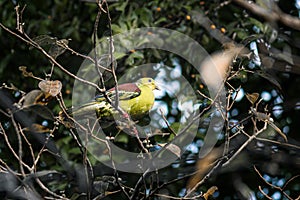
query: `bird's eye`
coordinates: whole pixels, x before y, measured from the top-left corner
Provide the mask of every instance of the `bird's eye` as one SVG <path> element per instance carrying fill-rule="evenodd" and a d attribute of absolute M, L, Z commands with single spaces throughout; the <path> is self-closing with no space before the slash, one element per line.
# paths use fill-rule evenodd
<path fill-rule="evenodd" d="M 149 84 L 151 82 L 153 81 L 150 79 L 148 79 Z"/>

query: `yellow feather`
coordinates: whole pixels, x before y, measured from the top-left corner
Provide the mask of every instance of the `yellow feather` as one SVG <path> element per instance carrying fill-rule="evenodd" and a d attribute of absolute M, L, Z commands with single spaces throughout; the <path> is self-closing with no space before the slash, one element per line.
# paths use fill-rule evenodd
<path fill-rule="evenodd" d="M 123 98 L 119 98 L 119 102 L 120 107 L 134 119 L 138 119 L 150 111 L 153 106 L 155 99 L 154 94 L 152 90 L 159 89 L 155 82 L 152 78 L 140 78 L 135 84 L 140 89 L 136 91 L 132 91 L 132 89 L 128 88 L 128 92 L 126 89 L 119 91 L 119 97 L 121 94 Z M 100 95 L 94 101 L 87 103 L 83 105 L 78 108 L 72 110 L 72 114 L 79 116 L 84 115 L 88 115 L 92 112 L 96 112 L 98 117 L 99 118 L 105 120 L 114 120 L 112 119 L 120 114 L 112 105 L 108 103 L 104 97 Z M 113 89 L 109 94 L 114 99 L 115 92 Z"/>
<path fill-rule="evenodd" d="M 155 96 L 154 95 L 153 90 L 158 89 L 158 88 L 154 80 L 150 78 L 142 78 L 138 80 L 137 85 L 138 87 L 141 91 L 140 95 L 134 98 L 128 100 L 120 101 L 120 107 L 130 115 L 133 117 L 137 117 L 138 116 L 143 115 L 150 111 L 153 106 L 155 100 Z"/>

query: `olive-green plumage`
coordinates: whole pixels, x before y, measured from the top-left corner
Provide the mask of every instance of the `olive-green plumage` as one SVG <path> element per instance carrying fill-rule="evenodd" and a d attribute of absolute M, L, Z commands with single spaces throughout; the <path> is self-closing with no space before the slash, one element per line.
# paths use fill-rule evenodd
<path fill-rule="evenodd" d="M 148 113 L 154 104 L 155 98 L 153 91 L 158 88 L 155 82 L 152 78 L 141 78 L 135 83 L 127 83 L 118 85 L 119 106 L 134 119 L 138 119 Z M 111 120 L 115 117 L 119 115 L 119 113 L 107 100 L 103 95 L 97 95 L 94 100 L 77 108 L 72 111 L 73 116 L 77 116 L 86 115 L 92 112 L 96 112 L 98 118 L 104 120 Z M 113 89 L 108 90 L 106 94 L 111 99 L 112 103 L 115 103 L 116 97 L 116 92 L 115 88 L 111 88 Z"/>

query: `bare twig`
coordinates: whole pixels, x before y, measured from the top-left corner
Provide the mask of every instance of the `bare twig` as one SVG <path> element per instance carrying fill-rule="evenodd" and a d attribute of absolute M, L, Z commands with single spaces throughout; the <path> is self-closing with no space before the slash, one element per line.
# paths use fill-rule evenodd
<path fill-rule="evenodd" d="M 127 198 L 128 199 L 130 199 L 130 195 L 128 193 L 122 185 L 119 180 L 119 175 L 116 168 L 112 155 L 112 153 L 111 149 L 107 140 L 105 140 L 101 139 L 93 134 L 90 134 L 92 138 L 93 138 L 98 141 L 105 144 L 108 150 L 109 157 L 111 162 L 112 167 L 114 171 L 114 175 L 115 175 L 117 181 L 116 181 L 118 185 L 121 189 L 123 193 Z M 88 132 L 87 133 L 88 135 Z"/>
<path fill-rule="evenodd" d="M 23 34 L 24 32 L 23 25 L 24 25 L 22 21 L 23 21 L 22 18 L 23 13 L 26 7 L 26 3 L 25 5 L 21 10 L 21 11 L 19 10 L 20 6 L 18 4 L 15 8 L 16 14 L 17 15 L 16 18 L 16 30 Z"/>
<path fill-rule="evenodd" d="M 211 177 L 213 173 L 222 167 L 223 163 L 227 160 L 227 157 L 222 157 L 224 158 L 219 159 L 216 163 L 204 177 L 196 184 L 195 184 L 193 188 L 192 188 L 188 191 L 187 192 L 184 197 L 189 197 L 199 186 L 203 184 Z"/>
<path fill-rule="evenodd" d="M 277 141 L 264 138 L 257 137 L 256 139 L 260 141 L 262 141 L 276 144 L 282 146 L 293 148 L 298 149 L 300 149 L 300 146 L 293 144 L 288 143 L 284 143 Z"/>
<path fill-rule="evenodd" d="M 69 200 L 69 199 L 63 196 L 57 194 L 53 192 L 42 183 L 39 178 L 35 178 L 35 180 L 40 187 L 42 189 L 49 194 L 55 197 L 56 198 L 64 200 Z"/>
<path fill-rule="evenodd" d="M 135 188 L 134 188 L 132 196 L 131 195 L 130 200 L 134 200 L 137 199 L 137 196 L 141 188 L 141 184 L 143 180 L 145 180 L 146 177 L 149 173 L 149 169 L 147 169 L 140 177 L 136 184 L 135 183 Z"/>
<path fill-rule="evenodd" d="M 57 45 L 59 45 L 67 50 L 71 52 L 71 54 L 73 54 L 77 56 L 82 57 L 84 59 L 86 59 L 90 61 L 95 64 L 95 60 L 91 57 L 83 54 L 76 51 L 70 47 L 69 48 L 68 44 L 64 43 L 60 43 Z M 103 70 L 106 71 L 110 72 L 112 71 L 108 68 L 101 66 L 98 62 L 98 65 L 97 66 Z"/>
<path fill-rule="evenodd" d="M 274 3 L 273 7 L 275 7 L 271 10 L 267 10 L 265 9 L 253 2 L 251 2 L 244 0 L 231 0 L 234 2 L 253 13 L 254 14 L 264 18 L 265 20 L 273 22 L 279 21 L 283 24 L 291 28 L 298 30 L 300 30 L 300 21 L 298 17 L 294 17 L 285 13 L 281 11 L 279 7 Z"/>
<path fill-rule="evenodd" d="M 283 139 L 284 137 L 285 142 L 289 141 L 288 140 L 286 136 L 273 122 L 274 121 L 270 116 L 270 114 L 268 114 L 256 111 L 257 110 L 252 107 L 251 106 L 251 111 L 259 121 L 263 121 L 268 123 Z"/>
<path fill-rule="evenodd" d="M 97 71 L 100 81 L 101 87 L 105 89 L 105 86 L 103 77 L 101 72 L 98 66 L 97 43 L 97 38 L 98 26 L 101 14 L 103 10 L 102 5 L 99 0 L 97 0 L 98 10 L 98 11 L 94 24 L 93 36 L 94 54 L 94 59 L 95 67 Z M 105 95 L 109 102 L 110 102 L 110 99 L 106 96 L 106 92 L 104 95 Z"/>
<path fill-rule="evenodd" d="M 178 178 L 176 178 L 167 182 L 163 183 L 159 185 L 158 183 L 157 186 L 157 187 L 151 191 L 151 194 L 150 192 L 149 197 L 156 195 L 157 191 L 158 191 L 163 188 L 173 183 L 176 183 L 177 182 L 185 179 L 196 174 L 198 172 L 192 172 L 192 173 L 182 176 Z"/>
<path fill-rule="evenodd" d="M 163 110 L 161 109 L 159 109 L 161 113 L 161 115 L 168 128 L 171 133 L 172 134 L 176 136 L 177 135 L 173 128 L 172 128 L 164 115 Z"/>
<path fill-rule="evenodd" d="M 278 190 L 283 193 L 285 197 L 291 200 L 294 199 L 292 198 L 283 190 L 284 189 L 280 187 L 272 184 L 268 182 L 268 181 L 264 179 L 262 175 L 256 167 L 255 164 L 253 167 L 256 172 L 259 176 L 266 184 L 275 189 Z"/>
<path fill-rule="evenodd" d="M 31 45 L 40 51 L 52 62 L 61 70 L 66 74 L 79 81 L 83 83 L 93 87 L 97 89 L 100 93 L 104 92 L 104 90 L 100 88 L 99 87 L 97 84 L 91 82 L 81 78 L 73 74 L 67 70 L 61 65 L 50 55 L 39 45 L 31 39 L 26 35 L 24 35 L 24 37 L 14 32 L 5 26 L 1 23 L 0 22 L 0 27 L 1 27 L 6 31 L 18 38 L 27 43 Z"/>
<path fill-rule="evenodd" d="M 21 130 L 21 125 L 19 124 L 18 123 L 19 127 L 18 125 L 21 134 L 25 141 L 28 146 L 28 147 L 30 151 L 31 156 L 33 161 L 33 166 L 30 168 L 32 168 L 31 172 L 36 171 L 36 161 L 34 153 L 32 146 L 32 145 L 27 138 L 24 133 L 22 129 Z"/>
<path fill-rule="evenodd" d="M 283 186 L 282 189 L 285 189 L 289 183 L 293 181 L 295 179 L 299 178 L 300 176 L 300 174 L 299 174 L 295 176 L 294 176 L 287 181 L 286 182 Z"/>
<path fill-rule="evenodd" d="M 265 122 L 264 125 L 264 127 L 259 130 L 249 137 L 247 141 L 242 144 L 244 145 L 241 145 L 241 146 L 223 165 L 223 167 L 227 166 L 238 154 L 240 154 L 241 151 L 254 139 L 260 134 L 267 129 L 267 122 Z M 242 130 L 240 131 L 244 132 L 244 130 Z"/>
<path fill-rule="evenodd" d="M 229 122 L 230 123 L 227 117 L 226 116 L 225 120 L 227 124 L 226 128 L 225 137 L 225 143 L 223 152 L 223 156 L 226 156 L 224 155 L 228 154 L 230 139 L 229 130 L 230 132 L 230 126 Z M 227 97 L 226 109 L 226 113 L 228 113 L 232 106 L 235 101 L 237 94 L 236 92 L 235 98 L 234 96 L 231 106 L 230 104 L 231 94 L 230 92 L 229 95 Z"/>
<path fill-rule="evenodd" d="M 23 163 L 22 159 L 23 155 L 22 140 L 20 135 L 20 131 L 19 129 L 20 125 L 19 124 L 17 125 L 16 121 L 14 119 L 13 115 L 11 115 L 11 119 L 15 130 L 17 135 L 18 141 L 18 146 L 19 150 L 18 151 L 19 157 L 18 162 L 19 160 L 19 164 L 20 170 L 24 178 L 26 176 L 25 173 L 22 163 Z"/>
<path fill-rule="evenodd" d="M 19 161 L 21 165 L 25 167 L 29 170 L 31 170 L 31 169 L 27 164 L 22 161 L 22 160 L 15 151 L 11 145 L 9 140 L 3 127 L 2 126 L 1 122 L 0 124 L 0 135 L 1 133 L 4 137 L 4 139 L 9 149 L 15 158 Z"/>
<path fill-rule="evenodd" d="M 206 99 L 210 100 L 211 102 L 215 101 L 213 99 L 204 94 L 199 90 L 196 91 L 200 94 L 200 95 Z"/>
<path fill-rule="evenodd" d="M 111 24 L 111 19 L 109 10 L 107 1 L 106 0 L 102 1 L 105 3 L 106 7 L 107 14 L 108 18 L 109 30 L 110 31 L 109 34 L 110 34 L 109 37 L 110 46 L 109 50 L 110 56 L 111 69 L 112 73 L 115 83 L 115 89 L 117 96 L 116 94 L 115 105 L 118 109 L 119 107 L 119 101 L 118 90 L 118 86 L 116 72 L 116 67 L 114 63 L 114 59 L 113 54 L 114 51 L 113 36 Z"/>
<path fill-rule="evenodd" d="M 273 198 L 269 196 L 265 193 L 261 187 L 260 185 L 259 188 L 260 191 L 267 199 L 272 200 Z"/>
<path fill-rule="evenodd" d="M 194 197 L 176 197 L 168 195 L 162 194 L 158 194 L 160 193 L 154 195 L 156 196 L 168 199 L 179 200 L 194 200 L 203 199 L 200 197 L 204 197 L 203 196 L 202 194 L 193 196 Z"/>
<path fill-rule="evenodd" d="M 34 161 L 32 168 L 35 170 L 36 170 L 35 167 L 37 164 L 41 156 L 44 151 L 48 151 L 52 154 L 56 156 L 57 156 L 59 155 L 55 154 L 49 150 L 46 149 L 46 146 L 49 141 L 50 137 L 54 136 L 53 135 L 54 130 L 55 132 L 55 128 L 53 128 L 49 135 L 46 138 L 43 145 L 39 151 L 37 155 L 35 160 Z"/>

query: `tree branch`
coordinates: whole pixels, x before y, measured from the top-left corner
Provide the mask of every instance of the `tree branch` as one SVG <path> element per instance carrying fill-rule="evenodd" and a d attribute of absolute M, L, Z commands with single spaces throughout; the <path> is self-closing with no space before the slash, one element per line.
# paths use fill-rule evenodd
<path fill-rule="evenodd" d="M 281 11 L 279 7 L 274 3 L 274 9 L 270 10 L 267 10 L 258 5 L 253 2 L 250 3 L 249 1 L 241 0 L 233 0 L 235 3 L 248 10 L 254 14 L 265 19 L 267 21 L 275 22 L 278 21 L 287 26 L 294 29 L 299 30 L 300 30 L 300 19 L 296 17 L 294 17 Z"/>

